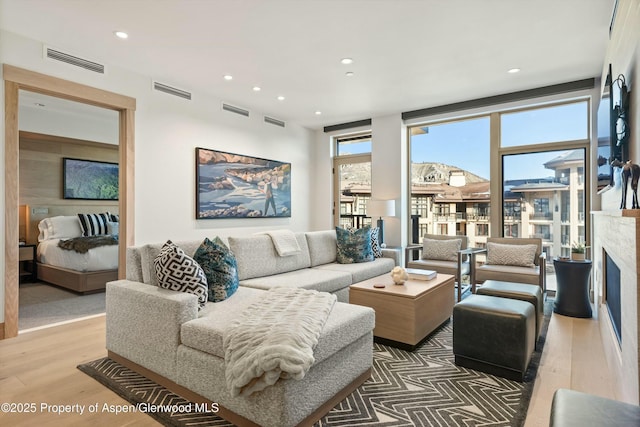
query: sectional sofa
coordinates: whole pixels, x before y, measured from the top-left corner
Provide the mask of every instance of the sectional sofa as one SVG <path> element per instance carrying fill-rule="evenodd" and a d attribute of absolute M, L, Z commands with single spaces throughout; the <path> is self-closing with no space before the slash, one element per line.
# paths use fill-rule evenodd
<path fill-rule="evenodd" d="M 290 256 L 279 256 L 269 236 L 229 237 L 227 242 L 237 258 L 240 287 L 228 300 L 208 304 L 199 312 L 197 298 L 192 294 L 158 288 L 153 263 L 163 244 L 152 244 L 127 249 L 127 279 L 108 283 L 106 293 L 107 348 L 110 357 L 194 401 L 210 400 L 219 404 L 221 416 L 238 425 L 289 426 L 312 423 L 343 399 L 369 377 L 372 360 L 372 334 L 376 316 L 371 308 L 348 304 L 348 287 L 353 283 L 389 272 L 399 261 L 399 251 L 383 250 L 383 257 L 367 263 L 341 264 L 336 263 L 336 232 L 331 230 L 294 234 L 301 252 Z M 233 396 L 225 382 L 225 355 L 223 345 L 225 333 L 239 313 L 254 302 L 269 296 L 267 289 L 276 286 L 299 287 L 334 293 L 338 299 L 325 324 L 314 351 L 315 362 L 302 380 L 279 380 L 276 384 L 250 396 Z M 201 241 L 177 243 L 188 254 L 193 254 Z"/>

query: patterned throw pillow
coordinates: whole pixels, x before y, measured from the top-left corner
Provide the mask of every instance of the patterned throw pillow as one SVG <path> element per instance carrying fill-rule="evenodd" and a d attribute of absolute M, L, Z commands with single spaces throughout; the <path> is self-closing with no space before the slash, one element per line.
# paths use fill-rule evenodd
<path fill-rule="evenodd" d="M 108 235 L 107 224 L 111 219 L 111 215 L 108 211 L 104 213 L 92 214 L 78 214 L 78 216 L 83 234 L 81 235 L 85 236 Z"/>
<path fill-rule="evenodd" d="M 351 232 L 341 227 L 336 227 L 337 247 L 337 254 L 336 258 L 338 263 L 345 264 L 367 262 L 373 261 L 374 257 L 371 245 L 371 230 L 368 226 Z"/>
<path fill-rule="evenodd" d="M 381 258 L 383 255 L 381 251 L 381 249 L 379 239 L 379 234 L 380 228 L 378 227 L 373 227 L 375 228 L 371 228 L 371 243 L 372 249 L 374 256 L 374 258 Z"/>
<path fill-rule="evenodd" d="M 169 240 L 163 246 L 160 252 L 153 262 L 158 281 L 158 286 L 166 289 L 194 294 L 198 297 L 199 309 L 205 306 L 207 299 L 207 279 L 201 267 L 194 259 L 190 257 L 180 248 Z"/>
<path fill-rule="evenodd" d="M 488 242 L 486 246 L 487 250 L 486 264 L 499 265 L 505 265 L 529 267 L 535 267 L 534 261 L 538 246 L 534 244 L 523 245 L 511 244 L 503 244 L 491 242 Z"/>
<path fill-rule="evenodd" d="M 457 261 L 457 252 L 461 249 L 462 239 L 449 239 L 443 240 L 424 238 L 423 241 L 423 245 L 422 258 L 432 260 Z"/>
<path fill-rule="evenodd" d="M 379 227 L 374 227 L 370 229 L 371 231 L 371 245 L 374 257 L 375 258 L 379 258 L 383 257 L 381 250 L 379 235 L 380 229 Z M 349 224 L 347 224 L 344 228 L 351 233 L 353 233 L 358 229 Z"/>
<path fill-rule="evenodd" d="M 219 302 L 225 300 L 235 293 L 238 288 L 239 284 L 237 269 L 237 262 L 234 255 L 218 236 L 212 241 L 206 238 L 194 254 L 194 259 L 202 268 L 207 279 L 208 285 L 208 300 L 214 302 Z"/>

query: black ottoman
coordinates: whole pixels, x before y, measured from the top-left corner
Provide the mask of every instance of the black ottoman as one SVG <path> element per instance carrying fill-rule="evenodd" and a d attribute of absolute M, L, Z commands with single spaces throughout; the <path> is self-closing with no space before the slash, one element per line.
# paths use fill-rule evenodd
<path fill-rule="evenodd" d="M 551 408 L 550 427 L 627 427 L 640 425 L 640 406 L 608 399 L 584 393 L 566 389 L 558 389 L 554 394 Z"/>
<path fill-rule="evenodd" d="M 540 334 L 544 316 L 543 305 L 543 297 L 541 289 L 538 285 L 534 285 L 512 282 L 508 282 L 493 280 L 487 280 L 477 289 L 476 293 L 482 295 L 487 295 L 526 301 L 534 305 L 536 316 L 536 341 Z"/>
<path fill-rule="evenodd" d="M 471 295 L 453 307 L 453 351 L 457 365 L 518 381 L 523 380 L 534 349 L 536 333 L 536 319 L 533 305 L 525 301 L 482 295 Z"/>

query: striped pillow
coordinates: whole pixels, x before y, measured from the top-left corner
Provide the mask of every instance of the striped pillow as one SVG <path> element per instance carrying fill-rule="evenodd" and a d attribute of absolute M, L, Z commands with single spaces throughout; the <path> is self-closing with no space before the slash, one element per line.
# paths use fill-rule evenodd
<path fill-rule="evenodd" d="M 107 223 L 110 221 L 111 215 L 108 211 L 104 213 L 92 214 L 78 214 L 82 231 L 82 236 L 87 236 L 108 235 L 108 228 Z"/>

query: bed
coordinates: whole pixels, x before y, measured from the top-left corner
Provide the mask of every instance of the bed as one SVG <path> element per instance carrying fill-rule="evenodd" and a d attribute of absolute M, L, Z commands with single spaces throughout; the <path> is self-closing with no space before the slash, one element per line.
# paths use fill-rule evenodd
<path fill-rule="evenodd" d="M 107 213 L 99 214 L 83 214 L 72 216 L 60 216 L 43 219 L 38 225 L 39 233 L 37 251 L 37 276 L 39 280 L 72 290 L 81 293 L 90 293 L 104 290 L 107 282 L 117 280 L 118 272 L 117 216 Z M 73 249 L 64 249 L 60 247 L 60 243 L 76 243 L 81 243 L 92 239 L 102 240 L 99 246 L 90 248 L 83 247 L 84 253 Z M 109 240 L 109 244 L 102 244 Z"/>

